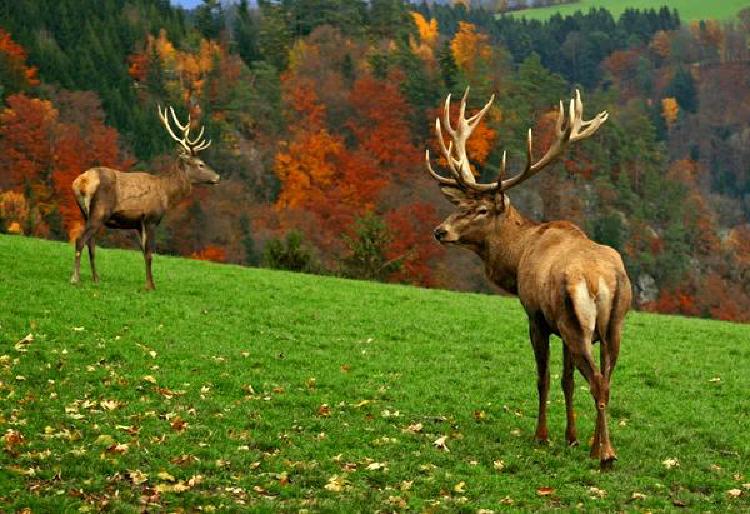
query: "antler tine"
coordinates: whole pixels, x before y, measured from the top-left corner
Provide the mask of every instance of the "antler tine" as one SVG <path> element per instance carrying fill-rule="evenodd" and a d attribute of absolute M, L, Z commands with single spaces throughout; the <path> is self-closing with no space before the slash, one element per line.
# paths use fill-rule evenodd
<path fill-rule="evenodd" d="M 457 185 L 457 181 L 453 179 L 450 179 L 443 177 L 434 171 L 431 165 L 430 158 L 430 154 L 429 149 L 426 149 L 425 154 L 425 161 L 427 169 L 434 179 L 436 179 L 439 183 L 447 185 L 453 185 L 453 186 Z"/>
<path fill-rule="evenodd" d="M 163 113 L 161 106 L 158 104 L 157 106 L 160 118 L 164 126 L 168 132 L 170 136 L 182 146 L 186 151 L 191 152 L 190 147 L 186 143 L 184 139 L 177 137 L 172 129 L 167 113 L 168 109 L 165 107 Z M 170 105 L 169 110 L 173 111 L 171 112 L 174 117 L 174 112 Z"/>
<path fill-rule="evenodd" d="M 205 126 L 201 126 L 200 132 L 196 138 L 192 141 L 190 141 L 186 136 L 186 142 L 190 147 L 196 146 L 196 145 L 201 139 L 204 133 Z"/>
<path fill-rule="evenodd" d="M 194 152 L 198 152 L 206 149 L 211 145 L 212 141 L 210 138 L 208 141 L 204 141 L 199 144 L 195 147 L 193 149 Z"/>
<path fill-rule="evenodd" d="M 179 121 L 172 106 L 170 106 L 170 110 L 172 118 L 176 126 L 186 134 L 186 136 L 190 129 L 191 117 L 189 112 L 188 114 L 188 119 L 187 123 L 183 126 Z"/>
<path fill-rule="evenodd" d="M 608 113 L 604 111 L 595 116 L 592 120 L 582 120 L 583 105 L 580 97 L 580 93 L 577 89 L 575 98 L 570 100 L 567 119 L 562 101 L 559 105 L 559 112 L 556 124 L 556 131 L 557 137 L 542 158 L 532 165 L 532 147 L 531 130 L 529 130 L 527 141 L 527 164 L 524 171 L 513 177 L 499 182 L 500 186 L 504 191 L 528 179 L 556 160 L 560 156 L 570 143 L 584 139 L 595 133 L 598 129 L 608 118 Z"/>

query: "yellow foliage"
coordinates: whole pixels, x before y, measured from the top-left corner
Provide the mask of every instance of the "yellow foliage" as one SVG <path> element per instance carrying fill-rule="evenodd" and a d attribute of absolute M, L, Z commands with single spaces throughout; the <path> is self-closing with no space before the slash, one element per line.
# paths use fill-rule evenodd
<path fill-rule="evenodd" d="M 12 191 L 7 191 L 4 193 L 0 194 L 0 217 L 7 222 L 7 231 L 10 233 L 19 234 L 23 232 L 21 227 L 25 224 L 28 217 L 29 211 L 26 199 L 23 194 Z"/>
<path fill-rule="evenodd" d="M 410 36 L 409 40 L 411 51 L 433 69 L 437 64 L 435 57 L 435 50 L 439 35 L 437 20 L 433 18 L 428 23 L 420 13 L 413 12 L 411 13 L 419 32 L 419 41 L 415 40 L 414 36 Z"/>
<path fill-rule="evenodd" d="M 459 68 L 468 73 L 472 74 L 480 62 L 488 60 L 492 55 L 492 50 L 489 38 L 486 34 L 478 33 L 474 25 L 467 22 L 459 22 L 459 29 L 451 42 L 451 49 L 455 60 Z"/>
<path fill-rule="evenodd" d="M 668 127 L 671 128 L 676 121 L 679 113 L 679 106 L 675 98 L 671 97 L 661 99 L 662 107 L 662 114 Z"/>
<path fill-rule="evenodd" d="M 418 29 L 420 42 L 434 49 L 438 40 L 439 32 L 437 21 L 434 17 L 428 23 L 426 20 L 419 12 L 412 12 L 411 14 Z"/>

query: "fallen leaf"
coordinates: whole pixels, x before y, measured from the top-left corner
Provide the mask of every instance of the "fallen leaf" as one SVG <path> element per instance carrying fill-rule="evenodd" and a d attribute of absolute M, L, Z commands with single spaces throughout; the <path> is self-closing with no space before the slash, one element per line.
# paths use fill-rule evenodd
<path fill-rule="evenodd" d="M 188 454 L 182 454 L 170 460 L 172 464 L 181 466 L 195 462 L 198 460 L 195 456 Z"/>
<path fill-rule="evenodd" d="M 403 431 L 413 433 L 415 434 L 421 432 L 423 429 L 423 424 L 421 423 L 414 423 L 416 424 L 411 424 Z"/>
<path fill-rule="evenodd" d="M 554 488 L 548 487 L 539 487 L 536 492 L 540 496 L 546 496 L 554 494 L 555 490 Z"/>
<path fill-rule="evenodd" d="M 146 375 L 142 377 L 143 382 L 144 381 L 152 384 L 156 384 L 156 378 L 151 375 Z"/>
<path fill-rule="evenodd" d="M 731 498 L 737 498 L 741 496 L 742 494 L 742 490 L 738 489 L 731 489 L 727 491 L 727 495 Z"/>
<path fill-rule="evenodd" d="M 327 491 L 339 492 L 343 491 L 348 486 L 349 482 L 344 477 L 337 475 L 330 477 L 328 483 L 324 487 Z"/>
<path fill-rule="evenodd" d="M 447 436 L 441 436 L 440 438 L 436 439 L 433 443 L 434 446 L 439 450 L 445 451 L 448 452 L 450 451 L 447 446 L 446 443 Z"/>
<path fill-rule="evenodd" d="M 373 462 L 366 467 L 367 470 L 377 470 L 384 469 L 386 465 L 384 464 L 386 463 Z"/>
<path fill-rule="evenodd" d="M 148 475 L 144 473 L 141 470 L 137 469 L 129 471 L 128 475 L 130 479 L 134 485 L 140 485 L 148 480 Z"/>
<path fill-rule="evenodd" d="M 174 476 L 165 471 L 160 471 L 157 475 L 157 477 L 161 480 L 172 482 L 176 481 L 175 480 Z"/>
<path fill-rule="evenodd" d="M 674 506 L 680 507 L 684 507 L 687 505 L 685 501 L 678 499 L 673 499 L 672 502 Z"/>
<path fill-rule="evenodd" d="M 11 450 L 15 446 L 21 445 L 25 442 L 25 438 L 21 432 L 17 430 L 13 429 L 8 429 L 3 437 L 3 441 L 7 450 Z"/>
<path fill-rule="evenodd" d="M 327 404 L 322 404 L 318 407 L 317 412 L 317 414 L 322 417 L 329 417 L 331 414 L 331 409 L 329 405 Z"/>
<path fill-rule="evenodd" d="M 500 500 L 500 503 L 504 505 L 511 505 L 515 502 L 514 501 L 511 497 L 506 495 L 503 499 Z"/>
<path fill-rule="evenodd" d="M 716 377 L 709 379 L 709 382 L 712 383 L 719 383 L 721 382 L 721 378 L 719 377 Z"/>
<path fill-rule="evenodd" d="M 494 460 L 493 465 L 494 469 L 498 471 L 501 471 L 505 468 L 505 464 L 503 460 Z"/>
<path fill-rule="evenodd" d="M 603 498 L 607 495 L 607 491 L 602 489 L 597 488 L 598 487 L 593 487 L 593 486 L 589 488 L 589 493 L 592 497 L 593 498 Z"/>
<path fill-rule="evenodd" d="M 486 414 L 484 410 L 475 410 L 474 413 L 474 419 L 478 422 L 486 420 Z"/>
<path fill-rule="evenodd" d="M 478 511 L 477 509 L 477 514 L 495 514 L 495 511 L 490 509 L 479 509 Z"/>
<path fill-rule="evenodd" d="M 106 448 L 106 452 L 111 453 L 119 454 L 123 454 L 127 452 L 129 449 L 129 445 L 127 444 L 112 444 L 112 445 Z"/>
<path fill-rule="evenodd" d="M 180 432 L 186 429 L 188 425 L 189 424 L 178 415 L 170 422 L 170 425 L 172 429 L 178 432 Z"/>
<path fill-rule="evenodd" d="M 464 493 L 465 491 L 465 485 L 466 485 L 464 481 L 462 481 L 455 485 L 454 484 L 453 490 L 458 493 Z"/>
<path fill-rule="evenodd" d="M 643 500 L 647 498 L 648 497 L 644 494 L 638 492 L 634 492 L 631 496 L 631 499 L 636 500 Z"/>
<path fill-rule="evenodd" d="M 680 464 L 677 458 L 668 458 L 661 462 L 665 467 L 668 471 L 669 470 L 675 467 L 679 467 Z"/>

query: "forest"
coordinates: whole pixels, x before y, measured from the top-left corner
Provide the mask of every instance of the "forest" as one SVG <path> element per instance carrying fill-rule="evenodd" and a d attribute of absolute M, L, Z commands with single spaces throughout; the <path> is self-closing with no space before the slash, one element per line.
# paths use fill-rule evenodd
<path fill-rule="evenodd" d="M 468 145 L 477 180 L 494 180 L 503 151 L 509 151 L 509 169 L 519 169 L 525 162 L 525 132 L 534 127 L 535 152 L 543 152 L 553 136 L 556 103 L 580 87 L 590 113 L 608 109 L 611 118 L 595 137 L 573 148 L 562 161 L 511 193 L 514 204 L 535 220 L 571 219 L 597 241 L 614 247 L 623 255 L 640 310 L 750 322 L 750 9 L 741 10 L 733 22 L 704 21 L 684 23 L 673 9 L 627 10 L 616 19 L 604 8 L 539 22 L 455 3 L 411 4 L 396 0 L 262 0 L 251 6 L 247 0 L 228 6 L 208 0 L 191 12 L 172 6 L 168 0 L 60 0 L 56 2 L 3 2 L 0 12 L 0 231 L 59 240 L 72 240 L 82 230 L 82 219 L 69 186 L 78 173 L 97 165 L 159 173 L 173 162 L 176 148 L 157 117 L 157 105 L 172 105 L 180 117 L 190 114 L 214 142 L 202 157 L 223 176 L 220 186 L 196 189 L 158 228 L 158 252 L 216 261 L 458 290 L 490 291 L 481 263 L 467 251 L 441 248 L 432 238 L 432 229 L 451 209 L 424 168 L 424 150 L 438 151 L 432 125 L 446 94 L 459 95 L 471 85 L 470 109 L 480 108 L 493 92 L 497 99 Z M 134 235 L 109 230 L 97 237 L 106 246 L 135 247 Z"/>

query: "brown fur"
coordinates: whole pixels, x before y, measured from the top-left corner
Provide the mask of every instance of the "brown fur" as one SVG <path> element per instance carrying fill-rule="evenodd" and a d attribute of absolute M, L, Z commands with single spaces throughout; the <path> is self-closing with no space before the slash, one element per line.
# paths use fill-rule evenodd
<path fill-rule="evenodd" d="M 75 242 L 76 250 L 72 283 L 78 283 L 80 279 L 80 257 L 83 246 L 88 245 L 93 280 L 98 281 L 95 265 L 95 233 L 103 226 L 116 229 L 133 229 L 138 231 L 140 244 L 143 251 L 146 264 L 146 289 L 154 289 L 151 265 L 155 229 L 167 211 L 191 192 L 193 183 L 218 183 L 220 176 L 196 156 L 182 153 L 170 173 L 160 176 L 143 173 L 128 173 L 104 167 L 91 168 L 80 175 L 73 181 L 72 188 L 86 225 L 83 233 Z"/>
<path fill-rule="evenodd" d="M 577 444 L 573 403 L 573 370 L 576 366 L 589 383 L 597 411 L 597 421 L 591 455 L 600 459 L 602 467 L 608 467 L 616 457 L 610 442 L 606 417 L 606 407 L 609 401 L 610 381 L 619 352 L 622 325 L 631 302 L 631 287 L 620 256 L 615 250 L 591 241 L 579 227 L 564 220 L 541 224 L 530 221 L 513 208 L 503 193 L 473 191 L 451 186 L 443 186 L 443 192 L 460 209 L 435 229 L 436 238 L 441 242 L 462 245 L 472 249 L 483 259 L 488 277 L 501 288 L 518 295 L 529 319 L 530 336 L 536 359 L 538 375 L 539 409 L 536 438 L 541 441 L 547 441 L 546 406 L 549 384 L 549 336 L 554 333 L 562 338 L 564 350 L 563 390 L 565 394 L 567 418 L 566 438 L 569 444 Z M 594 362 L 592 344 L 600 341 L 600 368 Z"/>

